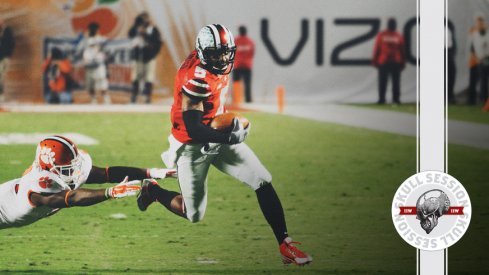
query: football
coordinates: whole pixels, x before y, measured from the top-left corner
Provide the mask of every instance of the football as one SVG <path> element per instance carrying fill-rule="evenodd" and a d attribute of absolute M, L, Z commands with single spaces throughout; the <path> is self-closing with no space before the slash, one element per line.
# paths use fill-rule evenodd
<path fill-rule="evenodd" d="M 227 132 L 231 132 L 232 130 L 233 124 L 233 120 L 236 116 L 243 125 L 244 128 L 247 128 L 249 125 L 249 120 L 244 117 L 238 113 L 228 112 L 214 117 L 210 124 L 210 127 L 219 131 Z"/>

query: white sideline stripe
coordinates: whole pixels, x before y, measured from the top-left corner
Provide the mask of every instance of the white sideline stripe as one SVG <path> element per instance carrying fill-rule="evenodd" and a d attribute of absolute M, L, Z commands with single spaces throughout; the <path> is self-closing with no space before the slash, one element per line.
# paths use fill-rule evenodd
<path fill-rule="evenodd" d="M 182 86 L 185 91 L 191 95 L 198 97 L 208 97 L 211 93 L 202 94 L 196 93 L 188 89 L 184 86 Z"/>
<path fill-rule="evenodd" d="M 0 134 L 0 145 L 26 144 L 36 144 L 40 142 L 44 138 L 53 136 L 53 133 L 41 133 L 35 132 L 37 133 L 8 133 Z M 95 145 L 99 144 L 99 141 L 91 137 L 78 133 L 61 133 L 58 135 L 64 136 L 68 138 L 78 145 Z"/>

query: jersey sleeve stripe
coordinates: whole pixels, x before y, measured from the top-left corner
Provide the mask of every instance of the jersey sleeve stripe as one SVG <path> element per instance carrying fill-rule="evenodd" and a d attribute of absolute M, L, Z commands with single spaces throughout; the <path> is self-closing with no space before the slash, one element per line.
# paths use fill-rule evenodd
<path fill-rule="evenodd" d="M 193 85 L 204 88 L 208 89 L 209 87 L 209 85 L 205 83 L 200 83 L 194 80 L 190 80 L 189 83 L 191 83 Z"/>
<path fill-rule="evenodd" d="M 185 92 L 193 96 L 203 98 L 207 97 L 211 95 L 211 92 L 203 94 L 194 92 L 190 90 L 184 86 L 181 88 L 183 88 Z"/>

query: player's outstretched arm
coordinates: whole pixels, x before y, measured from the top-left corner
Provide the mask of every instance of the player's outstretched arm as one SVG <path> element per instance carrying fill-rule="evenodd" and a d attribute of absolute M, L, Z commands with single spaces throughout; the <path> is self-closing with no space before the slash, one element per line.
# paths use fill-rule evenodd
<path fill-rule="evenodd" d="M 76 206 L 88 206 L 96 204 L 112 198 L 120 198 L 128 196 L 134 196 L 141 190 L 140 181 L 128 181 L 127 176 L 122 182 L 115 186 L 104 189 L 96 189 L 98 190 L 88 189 L 64 190 L 58 193 L 52 194 L 31 193 L 29 198 L 32 203 L 37 206 L 47 206 L 53 208 L 64 208 Z"/>
<path fill-rule="evenodd" d="M 113 183 L 122 181 L 126 176 L 131 180 L 142 180 L 147 178 L 162 179 L 169 177 L 176 177 L 176 169 L 152 168 L 145 169 L 132 167 L 116 166 L 104 168 L 92 166 L 92 168 L 86 182 L 87 184 L 96 183 Z"/>
<path fill-rule="evenodd" d="M 75 206 L 88 206 L 93 205 L 99 203 L 108 199 L 105 195 L 105 190 L 103 189 L 98 190 L 86 189 L 76 189 L 78 190 L 69 191 L 65 190 L 61 192 L 53 194 L 48 194 L 30 193 L 30 199 L 33 204 L 37 206 L 47 206 L 53 208 L 65 208 Z"/>

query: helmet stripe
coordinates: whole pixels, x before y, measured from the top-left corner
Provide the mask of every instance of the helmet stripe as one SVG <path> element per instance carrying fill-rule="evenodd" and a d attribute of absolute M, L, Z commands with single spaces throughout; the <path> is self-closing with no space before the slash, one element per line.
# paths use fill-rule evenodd
<path fill-rule="evenodd" d="M 227 33 L 229 32 L 225 27 L 219 24 L 215 24 L 216 28 L 218 31 L 220 38 L 221 44 L 228 44 L 228 37 Z"/>
<path fill-rule="evenodd" d="M 67 141 L 65 138 L 57 136 L 52 136 L 45 139 L 46 140 L 55 140 L 60 142 L 65 145 L 70 149 L 72 153 L 74 158 L 77 157 L 76 149 L 75 149 L 74 145 Z"/>
<path fill-rule="evenodd" d="M 232 47 L 236 46 L 235 45 L 234 37 L 231 31 L 229 31 L 229 29 L 227 27 L 223 26 L 223 27 L 226 31 L 228 34 L 230 41 L 228 41 L 229 45 Z"/>
<path fill-rule="evenodd" d="M 220 47 L 221 43 L 221 41 L 220 37 L 219 32 L 214 24 L 208 25 L 209 29 L 210 28 L 214 38 L 215 46 L 216 48 Z"/>

